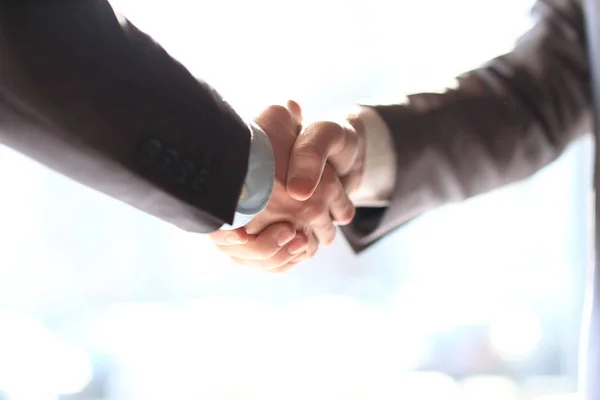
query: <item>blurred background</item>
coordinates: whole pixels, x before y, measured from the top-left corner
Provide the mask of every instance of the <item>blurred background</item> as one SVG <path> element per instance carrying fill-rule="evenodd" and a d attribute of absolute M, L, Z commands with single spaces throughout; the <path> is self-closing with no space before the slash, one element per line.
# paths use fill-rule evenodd
<path fill-rule="evenodd" d="M 577 356 L 585 268 L 590 252 L 588 222 L 591 139 L 574 144 L 560 160 L 524 183 L 433 212 L 405 226 L 357 258 L 342 237 L 312 260 L 283 275 L 267 275 L 236 266 L 214 250 L 207 237 L 187 234 L 70 181 L 2 147 L 0 157 L 0 254 L 0 400 L 302 399 L 521 400 L 571 400 L 576 398 Z M 531 0 L 305 0 L 301 2 L 267 0 L 171 1 L 115 0 L 114 5 L 197 75 L 209 81 L 248 119 L 268 104 L 294 98 L 302 104 L 308 117 L 317 118 L 351 104 L 399 102 L 405 93 L 443 89 L 456 75 L 510 49 L 518 36 L 530 27 Z"/>

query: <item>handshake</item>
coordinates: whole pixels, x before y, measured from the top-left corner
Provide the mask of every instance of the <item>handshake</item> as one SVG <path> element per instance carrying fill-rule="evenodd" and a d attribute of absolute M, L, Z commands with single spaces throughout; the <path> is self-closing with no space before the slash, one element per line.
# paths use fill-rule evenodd
<path fill-rule="evenodd" d="M 233 230 L 221 230 L 211 234 L 211 238 L 220 250 L 226 253 L 237 263 L 275 272 L 282 272 L 315 255 L 319 247 L 331 244 L 336 236 L 336 226 L 351 223 L 355 213 L 355 208 L 349 196 L 360 186 L 365 162 L 365 139 L 362 123 L 351 115 L 336 122 L 324 121 L 303 125 L 301 106 L 290 100 L 286 106 L 270 106 L 254 120 L 268 134 L 274 154 L 275 178 L 271 198 L 266 208 L 243 227 Z"/>

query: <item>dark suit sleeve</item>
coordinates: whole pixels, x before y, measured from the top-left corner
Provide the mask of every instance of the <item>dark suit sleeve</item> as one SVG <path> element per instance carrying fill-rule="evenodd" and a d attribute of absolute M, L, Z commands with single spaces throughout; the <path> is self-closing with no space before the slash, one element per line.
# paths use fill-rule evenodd
<path fill-rule="evenodd" d="M 211 87 L 195 78 L 147 36 L 126 21 L 119 22 L 106 0 L 0 1 L 0 141 L 26 155 L 77 181 L 187 230 L 198 232 L 209 232 L 232 220 L 247 168 L 250 136 L 248 127 Z"/>
<path fill-rule="evenodd" d="M 538 0 L 534 9 L 537 24 L 527 33 L 521 37 L 513 51 L 459 77 L 457 88 L 437 94 L 419 94 L 410 96 L 404 104 L 375 107 L 392 132 L 397 154 L 397 183 L 388 209 L 358 209 L 356 220 L 344 231 L 354 249 L 359 252 L 397 227 L 427 211 L 444 204 L 459 201 L 526 178 L 557 158 L 571 142 L 591 128 L 591 95 L 582 10 L 579 1 L 563 0 Z"/>

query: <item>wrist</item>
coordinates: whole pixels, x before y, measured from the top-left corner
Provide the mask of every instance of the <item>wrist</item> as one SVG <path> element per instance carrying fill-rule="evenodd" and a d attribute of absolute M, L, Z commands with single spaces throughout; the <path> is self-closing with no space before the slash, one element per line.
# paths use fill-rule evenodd
<path fill-rule="evenodd" d="M 348 119 L 352 125 L 357 127 L 357 131 L 361 140 L 362 149 L 360 153 L 361 160 L 360 167 L 360 178 L 358 187 L 349 196 L 356 207 L 384 207 L 388 205 L 396 184 L 397 172 L 397 165 L 395 145 L 391 132 L 387 126 L 386 122 L 382 119 L 374 108 L 359 106 L 354 113 L 350 114 Z"/>
<path fill-rule="evenodd" d="M 358 190 L 363 182 L 366 162 L 366 138 L 365 125 L 359 117 L 358 113 L 349 113 L 345 119 L 344 129 L 349 130 L 348 134 L 356 136 L 357 142 L 357 153 L 350 169 L 342 178 L 343 185 L 348 195 L 350 196 Z"/>

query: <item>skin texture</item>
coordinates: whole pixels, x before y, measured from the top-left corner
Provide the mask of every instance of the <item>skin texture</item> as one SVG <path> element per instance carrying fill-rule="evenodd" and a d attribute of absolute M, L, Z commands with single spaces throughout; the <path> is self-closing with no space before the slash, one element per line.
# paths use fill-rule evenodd
<path fill-rule="evenodd" d="M 317 123 L 301 130 L 302 114 L 298 104 L 291 101 L 285 106 L 270 106 L 255 120 L 270 137 L 275 156 L 276 175 L 272 198 L 268 206 L 247 225 L 234 231 L 217 231 L 210 236 L 219 249 L 229 255 L 236 263 L 274 272 L 281 272 L 289 269 L 298 263 L 314 256 L 319 247 L 331 244 L 336 237 L 336 225 L 344 225 L 351 221 L 356 211 L 347 194 L 347 187 L 357 186 L 355 172 L 360 164 L 356 162 L 349 166 L 351 157 L 355 162 L 358 157 L 358 140 L 351 124 L 345 127 L 331 123 Z M 333 166 L 327 163 L 328 157 L 335 157 L 335 166 L 346 173 L 340 177 Z M 294 187 L 296 181 L 301 187 L 292 198 L 289 190 L 290 184 Z M 289 178 L 292 165 L 300 165 L 294 170 L 294 176 Z M 354 133 L 351 138 L 348 132 Z"/>

